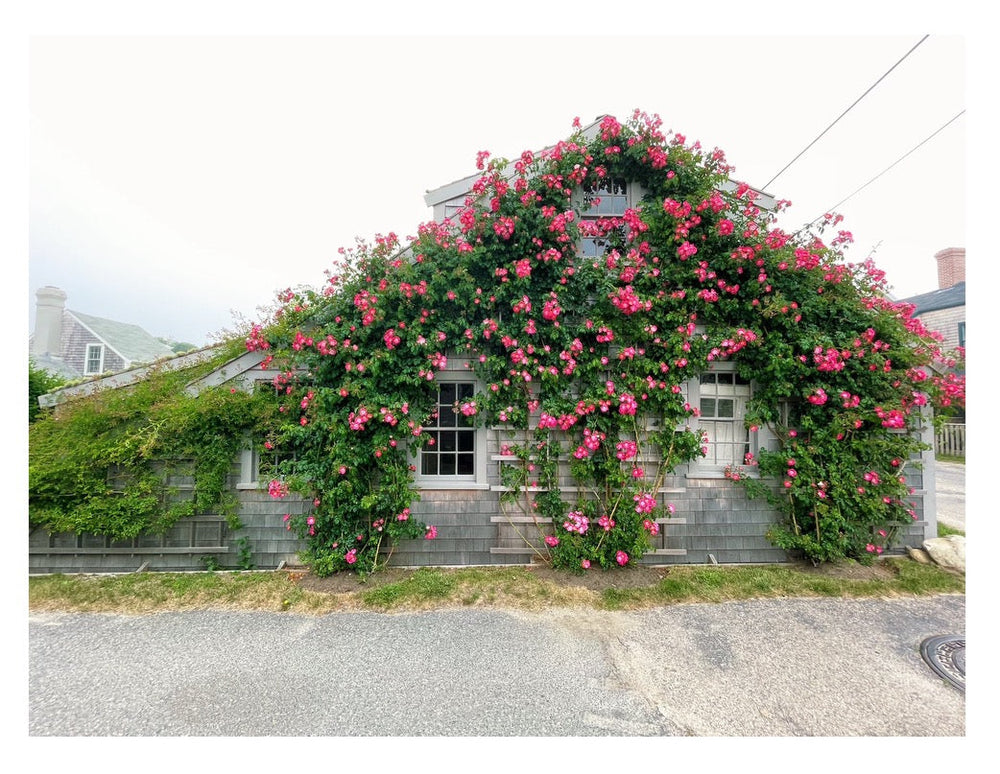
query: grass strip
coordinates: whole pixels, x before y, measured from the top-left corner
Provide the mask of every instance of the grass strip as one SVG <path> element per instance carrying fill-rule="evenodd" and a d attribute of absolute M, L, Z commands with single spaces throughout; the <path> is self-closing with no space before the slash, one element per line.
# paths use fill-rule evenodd
<path fill-rule="evenodd" d="M 266 572 L 144 573 L 110 576 L 60 575 L 29 578 L 29 609 L 34 612 L 52 611 L 136 614 L 199 609 L 281 611 L 316 614 L 356 610 L 391 612 L 473 606 L 538 610 L 557 607 L 585 607 L 608 610 L 640 609 L 682 603 L 712 603 L 759 598 L 818 597 L 891 597 L 965 592 L 965 577 L 907 559 L 886 560 L 891 572 L 878 579 L 833 577 L 780 566 L 671 567 L 667 575 L 653 585 L 629 588 L 588 589 L 572 574 L 555 581 L 538 578 L 529 569 L 520 567 L 443 569 L 425 568 L 409 572 L 404 579 L 340 594 L 306 590 L 300 583 L 302 572 Z"/>

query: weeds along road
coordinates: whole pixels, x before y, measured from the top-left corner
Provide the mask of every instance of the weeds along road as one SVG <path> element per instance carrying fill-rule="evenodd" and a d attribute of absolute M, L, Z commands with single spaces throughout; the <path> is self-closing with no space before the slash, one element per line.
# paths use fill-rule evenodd
<path fill-rule="evenodd" d="M 964 594 L 903 599 L 789 599 L 670 606 L 636 613 L 563 609 L 534 613 L 479 609 L 400 614 L 352 613 L 313 617 L 290 613 L 188 612 L 135 616 L 92 614 L 32 614 L 29 618 L 29 732 L 30 736 L 964 736 L 965 694 L 939 677 L 920 657 L 920 643 L 930 635 L 964 635 L 966 602 Z"/>

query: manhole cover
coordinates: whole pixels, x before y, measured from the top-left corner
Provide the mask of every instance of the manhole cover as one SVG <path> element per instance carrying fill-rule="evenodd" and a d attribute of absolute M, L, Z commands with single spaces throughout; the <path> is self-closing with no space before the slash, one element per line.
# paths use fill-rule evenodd
<path fill-rule="evenodd" d="M 926 663 L 938 674 L 964 692 L 966 679 L 965 672 L 965 636 L 936 636 L 925 639 L 921 644 L 921 654 Z"/>

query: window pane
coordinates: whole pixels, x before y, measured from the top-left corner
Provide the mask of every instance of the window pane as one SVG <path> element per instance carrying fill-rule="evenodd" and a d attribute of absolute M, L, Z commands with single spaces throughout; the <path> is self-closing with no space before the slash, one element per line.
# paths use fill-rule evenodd
<path fill-rule="evenodd" d="M 460 432 L 458 435 L 458 451 L 463 452 L 473 452 L 475 441 L 474 433 L 468 432 Z"/>
<path fill-rule="evenodd" d="M 456 465 L 455 454 L 451 453 L 449 454 L 441 454 L 439 462 L 439 475 L 456 475 Z"/>
<path fill-rule="evenodd" d="M 701 392 L 700 407 L 703 418 L 698 427 L 707 434 L 708 444 L 707 456 L 701 461 L 710 465 L 743 464 L 746 453 L 750 451 L 750 433 L 741 420 L 745 411 L 745 402 L 751 395 L 750 382 L 732 370 L 701 374 Z"/>
<path fill-rule="evenodd" d="M 457 433 L 453 431 L 440 432 L 439 447 L 440 452 L 452 452 L 456 451 L 457 443 L 456 437 Z"/>
<path fill-rule="evenodd" d="M 465 401 L 471 399 L 474 394 L 474 386 L 470 383 L 459 383 L 457 386 L 457 399 L 460 401 Z"/>
<path fill-rule="evenodd" d="M 452 407 L 442 405 L 439 410 L 439 418 L 438 425 L 441 427 L 452 427 L 456 426 L 456 416 Z"/>
<path fill-rule="evenodd" d="M 101 366 L 101 359 L 102 349 L 100 345 L 94 345 L 92 344 L 87 346 L 86 354 L 87 356 L 85 369 L 87 373 L 95 373 L 99 371 Z"/>
<path fill-rule="evenodd" d="M 438 459 L 436 453 L 425 451 L 422 452 L 421 460 L 422 458 L 421 471 L 422 475 L 437 475 L 438 469 Z"/>
<path fill-rule="evenodd" d="M 474 454 L 458 454 L 458 475 L 474 475 Z"/>
<path fill-rule="evenodd" d="M 453 383 L 442 383 L 440 386 L 440 404 L 449 406 L 455 402 L 456 398 L 456 385 Z"/>

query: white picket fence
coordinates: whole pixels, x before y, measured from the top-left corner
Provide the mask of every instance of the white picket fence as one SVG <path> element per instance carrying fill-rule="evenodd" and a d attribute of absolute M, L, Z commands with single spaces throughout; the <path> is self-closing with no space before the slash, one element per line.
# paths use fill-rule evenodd
<path fill-rule="evenodd" d="M 966 437 L 965 424 L 957 424 L 949 423 L 944 425 L 936 432 L 935 443 L 935 453 L 939 456 L 944 455 L 965 458 Z"/>

